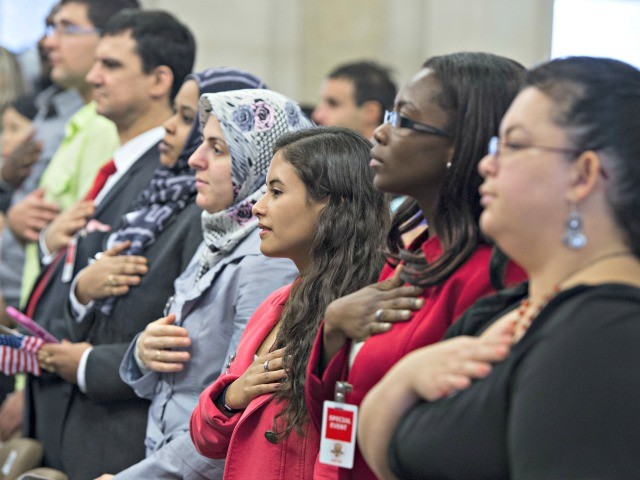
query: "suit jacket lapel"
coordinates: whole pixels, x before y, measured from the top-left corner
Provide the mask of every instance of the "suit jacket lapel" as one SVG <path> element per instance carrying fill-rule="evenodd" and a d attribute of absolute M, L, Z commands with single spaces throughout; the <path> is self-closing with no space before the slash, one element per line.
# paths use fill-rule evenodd
<path fill-rule="evenodd" d="M 117 182 L 106 195 L 102 200 L 96 209 L 94 217 L 98 217 L 104 209 L 108 208 L 110 201 L 118 195 L 131 183 L 131 179 L 133 178 L 142 171 L 146 169 L 148 163 L 153 162 L 157 168 L 160 166 L 158 162 L 157 152 L 158 144 L 155 144 L 140 157 Z"/>

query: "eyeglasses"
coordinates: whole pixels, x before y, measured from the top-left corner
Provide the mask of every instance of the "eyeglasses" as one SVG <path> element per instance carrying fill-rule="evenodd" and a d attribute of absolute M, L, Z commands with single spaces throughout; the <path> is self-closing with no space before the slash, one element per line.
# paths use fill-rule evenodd
<path fill-rule="evenodd" d="M 452 136 L 446 131 L 430 125 L 415 121 L 401 115 L 396 111 L 390 111 L 386 110 L 385 113 L 383 123 L 388 123 L 393 127 L 402 128 L 406 128 L 423 133 L 450 138 Z"/>
<path fill-rule="evenodd" d="M 501 141 L 496 135 L 490 139 L 488 146 L 488 154 L 499 156 L 501 152 L 505 147 L 511 150 L 518 151 L 528 149 L 535 149 L 552 152 L 559 153 L 578 155 L 582 153 L 582 150 L 565 148 L 534 145 L 525 145 L 514 143 Z"/>
<path fill-rule="evenodd" d="M 519 151 L 529 149 L 535 149 L 543 151 L 566 154 L 577 156 L 584 152 L 584 150 L 556 147 L 533 145 L 525 145 L 509 142 L 501 141 L 498 136 L 493 136 L 490 140 L 488 146 L 488 154 L 494 156 L 500 156 L 502 152 L 505 148 L 514 151 Z M 605 170 L 600 166 L 600 173 L 605 179 L 609 178 Z"/>
<path fill-rule="evenodd" d="M 101 33 L 99 29 L 92 27 L 83 27 L 75 25 L 69 24 L 56 24 L 52 25 L 47 25 L 45 29 L 45 36 L 50 37 L 56 34 L 60 36 L 74 36 L 95 34 L 99 34 Z"/>

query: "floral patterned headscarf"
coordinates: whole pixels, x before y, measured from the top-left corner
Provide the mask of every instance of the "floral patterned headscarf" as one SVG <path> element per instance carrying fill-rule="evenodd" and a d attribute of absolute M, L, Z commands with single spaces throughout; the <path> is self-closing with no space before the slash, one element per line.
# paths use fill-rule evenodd
<path fill-rule="evenodd" d="M 188 137 L 176 163 L 171 167 L 160 166 L 155 172 L 148 186 L 137 198 L 136 207 L 124 216 L 123 221 L 117 230 L 111 234 L 108 240 L 108 246 L 130 240 L 132 245 L 122 254 L 127 255 L 142 255 L 146 249 L 156 242 L 157 238 L 174 217 L 195 201 L 196 193 L 194 172 L 188 164 L 189 158 L 201 143 L 201 132 L 199 122 L 195 120 Z M 267 88 L 262 80 L 251 73 L 231 67 L 217 67 L 188 75 L 184 81 L 195 80 L 200 94 L 207 94 L 252 88 Z M 100 310 L 107 315 L 110 315 L 117 298 L 111 297 L 104 300 Z"/>
<path fill-rule="evenodd" d="M 256 227 L 258 222 L 251 212 L 252 206 L 264 195 L 266 174 L 271 161 L 273 147 L 277 139 L 286 132 L 311 127 L 312 123 L 302 112 L 297 104 L 283 95 L 269 90 L 249 89 L 230 92 L 202 95 L 200 99 L 200 121 L 202 129 L 210 115 L 215 115 L 220 123 L 231 156 L 231 177 L 233 188 L 233 204 L 225 210 L 213 213 L 202 212 L 202 220 L 204 240 L 208 248 L 203 250 L 199 278 L 216 263 L 221 255 L 229 252 Z"/>

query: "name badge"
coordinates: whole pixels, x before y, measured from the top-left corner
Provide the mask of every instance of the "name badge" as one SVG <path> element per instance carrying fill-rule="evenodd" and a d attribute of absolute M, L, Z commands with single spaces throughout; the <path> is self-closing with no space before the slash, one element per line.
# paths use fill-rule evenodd
<path fill-rule="evenodd" d="M 325 401 L 323 407 L 323 414 L 319 461 L 324 464 L 350 469 L 353 467 L 356 439 L 358 406 L 345 403 L 332 401 Z"/>

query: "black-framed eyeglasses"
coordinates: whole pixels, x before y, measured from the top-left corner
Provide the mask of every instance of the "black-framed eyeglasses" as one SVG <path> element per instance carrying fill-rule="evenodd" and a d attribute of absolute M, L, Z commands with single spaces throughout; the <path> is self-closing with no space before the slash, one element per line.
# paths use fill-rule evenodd
<path fill-rule="evenodd" d="M 96 34 L 98 35 L 102 32 L 98 29 L 93 27 L 83 27 L 75 25 L 69 24 L 55 24 L 51 25 L 47 25 L 45 29 L 45 36 L 50 37 L 55 34 L 61 36 L 74 36 Z"/>
<path fill-rule="evenodd" d="M 385 113 L 383 123 L 387 123 L 393 127 L 402 128 L 407 128 L 419 132 L 448 138 L 452 136 L 450 133 L 441 129 L 427 124 L 415 121 L 401 115 L 396 111 L 390 111 L 386 110 Z"/>
<path fill-rule="evenodd" d="M 519 151 L 529 149 L 534 149 L 551 152 L 578 156 L 584 152 L 583 150 L 567 148 L 535 145 L 527 145 L 510 142 L 501 141 L 498 136 L 492 136 L 488 145 L 488 154 L 494 156 L 499 156 L 505 147 L 513 151 Z M 600 167 L 600 173 L 605 179 L 609 178 L 604 168 Z"/>

